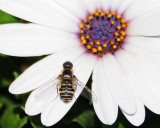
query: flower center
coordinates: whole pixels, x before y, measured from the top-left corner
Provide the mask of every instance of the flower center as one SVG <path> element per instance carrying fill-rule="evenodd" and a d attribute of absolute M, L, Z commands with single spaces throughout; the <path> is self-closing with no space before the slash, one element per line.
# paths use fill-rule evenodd
<path fill-rule="evenodd" d="M 98 12 L 93 12 L 92 14 L 88 16 L 88 19 L 85 19 L 81 25 L 80 24 L 81 31 L 80 38 L 84 47 L 86 48 L 89 53 L 92 53 L 98 56 L 98 57 L 102 57 L 105 54 L 110 54 L 108 53 L 114 54 L 115 52 L 116 51 L 121 48 L 124 43 L 126 36 L 126 29 L 129 25 L 122 17 L 121 15 L 117 15 L 115 12 L 109 13 L 111 12 L 107 11 L 105 13 L 100 10 L 96 11 Z"/>

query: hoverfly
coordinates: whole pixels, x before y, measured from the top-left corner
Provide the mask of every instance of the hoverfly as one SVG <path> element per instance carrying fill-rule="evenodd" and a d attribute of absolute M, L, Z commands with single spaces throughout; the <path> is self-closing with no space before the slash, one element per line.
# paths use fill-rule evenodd
<path fill-rule="evenodd" d="M 67 103 L 71 101 L 73 98 L 75 92 L 77 88 L 77 86 L 84 87 L 83 92 L 81 93 L 85 98 L 90 99 L 94 96 L 95 101 L 96 100 L 96 96 L 92 92 L 87 86 L 84 86 L 84 84 L 78 80 L 76 76 L 74 75 L 73 70 L 73 64 L 69 61 L 65 61 L 67 62 L 63 63 L 63 68 L 61 74 L 59 74 L 57 78 L 53 80 L 49 81 L 42 86 L 45 88 L 41 88 L 43 89 L 39 91 L 37 95 L 41 95 L 42 93 L 48 89 L 48 91 L 52 91 L 45 86 L 49 86 L 48 85 L 53 87 L 53 86 L 57 88 L 57 91 L 58 95 L 56 96 L 60 96 L 60 98 L 63 102 Z"/>

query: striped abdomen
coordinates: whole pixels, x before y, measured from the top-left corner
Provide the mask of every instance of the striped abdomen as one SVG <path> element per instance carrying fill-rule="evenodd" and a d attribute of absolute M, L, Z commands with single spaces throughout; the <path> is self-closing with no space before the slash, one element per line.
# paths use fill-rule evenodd
<path fill-rule="evenodd" d="M 59 90 L 60 98 L 65 102 L 70 102 L 72 99 L 75 91 L 72 86 L 72 84 L 63 84 L 62 82 L 61 88 Z"/>

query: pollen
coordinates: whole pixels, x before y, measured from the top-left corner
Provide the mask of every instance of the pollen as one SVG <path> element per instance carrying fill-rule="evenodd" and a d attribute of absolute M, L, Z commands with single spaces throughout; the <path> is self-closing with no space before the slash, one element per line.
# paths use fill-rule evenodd
<path fill-rule="evenodd" d="M 83 40 L 82 43 L 85 44 L 88 42 L 85 40 Z"/>
<path fill-rule="evenodd" d="M 87 45 L 87 49 L 91 49 L 91 45 Z"/>
<path fill-rule="evenodd" d="M 117 49 L 117 45 L 113 45 L 113 49 Z"/>
<path fill-rule="evenodd" d="M 98 11 L 94 11 L 88 15 L 86 19 L 82 20 L 82 22 L 80 25 L 80 30 L 79 34 L 78 34 L 81 41 L 82 46 L 84 46 L 84 47 L 88 53 L 96 55 L 99 59 L 100 58 L 104 55 L 108 55 L 113 54 L 113 56 L 115 52 L 122 48 L 125 43 L 125 39 L 127 38 L 127 29 L 129 26 L 129 22 L 121 15 L 116 12 L 108 11 L 108 10 L 104 12 L 103 11 L 99 9 Z"/>
<path fill-rule="evenodd" d="M 89 16 L 88 18 L 90 21 L 93 20 L 93 16 Z"/>
<path fill-rule="evenodd" d="M 102 47 L 100 45 L 98 48 L 98 51 L 102 51 Z"/>
<path fill-rule="evenodd" d="M 99 45 L 102 43 L 99 41 L 97 41 L 96 44 Z"/>
<path fill-rule="evenodd" d="M 92 49 L 93 53 L 97 53 L 97 49 L 95 48 Z"/>

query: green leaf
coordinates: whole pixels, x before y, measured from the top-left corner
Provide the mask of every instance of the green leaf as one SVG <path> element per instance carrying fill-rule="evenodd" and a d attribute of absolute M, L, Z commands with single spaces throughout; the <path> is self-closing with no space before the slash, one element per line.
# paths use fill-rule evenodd
<path fill-rule="evenodd" d="M 3 54 L 0 53 L 0 57 L 7 57 L 7 55 Z"/>
<path fill-rule="evenodd" d="M 41 122 L 40 119 L 40 115 L 36 115 L 38 116 L 29 117 L 31 124 L 33 128 L 44 128 L 44 127 Z"/>
<path fill-rule="evenodd" d="M 17 106 L 14 105 L 7 107 L 4 112 L 2 116 L 0 124 L 1 128 L 21 128 L 27 123 L 28 117 L 24 116 L 26 117 L 21 118 L 20 115 L 14 112 L 16 107 Z"/>
<path fill-rule="evenodd" d="M 122 123 L 115 122 L 113 125 L 104 125 L 103 123 L 102 127 L 105 128 L 125 128 Z"/>
<path fill-rule="evenodd" d="M 7 78 L 2 78 L 0 82 L 0 84 L 4 87 L 8 87 L 10 85 L 11 81 L 6 79 Z"/>
<path fill-rule="evenodd" d="M 0 15 L 1 21 L 0 19 L 0 24 L 7 23 L 15 23 L 19 21 L 19 19 L 15 17 L 0 10 Z"/>
<path fill-rule="evenodd" d="M 32 121 L 31 124 L 33 127 L 34 128 L 44 128 L 44 127 L 33 123 Z"/>
<path fill-rule="evenodd" d="M 72 120 L 73 122 L 77 122 L 79 124 L 84 128 L 93 128 L 95 125 L 95 113 L 92 111 L 86 111 L 84 112 L 80 115 Z"/>
<path fill-rule="evenodd" d="M 122 123 L 119 123 L 119 124 L 118 128 L 125 128 Z"/>

